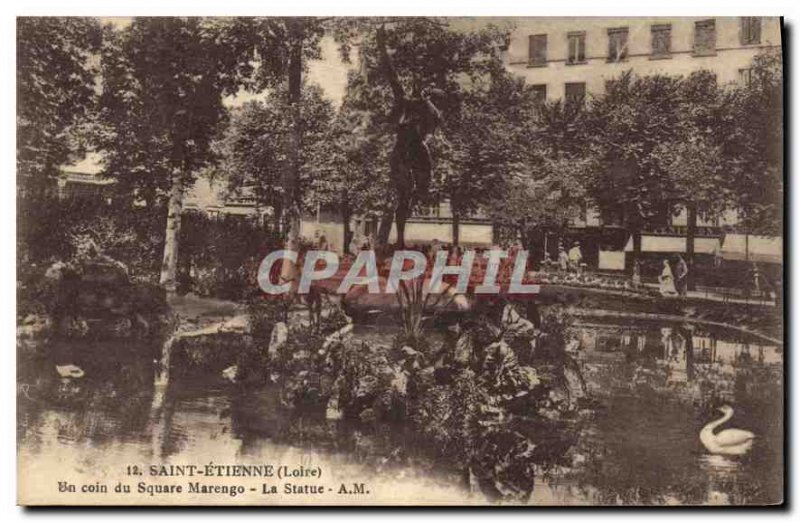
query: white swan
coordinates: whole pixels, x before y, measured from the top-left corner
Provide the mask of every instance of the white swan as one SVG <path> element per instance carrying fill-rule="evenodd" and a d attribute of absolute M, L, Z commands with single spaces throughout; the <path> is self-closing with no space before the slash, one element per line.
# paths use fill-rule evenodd
<path fill-rule="evenodd" d="M 725 429 L 715 434 L 714 429 L 726 422 L 733 416 L 734 411 L 732 407 L 728 405 L 724 405 L 718 409 L 724 414 L 722 418 L 707 424 L 700 432 L 700 439 L 702 443 L 710 453 L 726 455 L 742 455 L 746 453 L 751 449 L 755 435 L 749 431 L 737 429 Z"/>

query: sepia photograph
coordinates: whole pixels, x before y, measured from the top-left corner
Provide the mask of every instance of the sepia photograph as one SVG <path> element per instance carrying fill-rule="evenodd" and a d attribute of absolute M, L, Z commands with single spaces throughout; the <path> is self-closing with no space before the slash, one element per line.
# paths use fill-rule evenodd
<path fill-rule="evenodd" d="M 784 212 L 784 20 L 777 16 L 632 17 L 228 16 L 89 17 L 17 16 L 16 27 L 16 469 L 19 506 L 780 506 L 786 502 Z"/>

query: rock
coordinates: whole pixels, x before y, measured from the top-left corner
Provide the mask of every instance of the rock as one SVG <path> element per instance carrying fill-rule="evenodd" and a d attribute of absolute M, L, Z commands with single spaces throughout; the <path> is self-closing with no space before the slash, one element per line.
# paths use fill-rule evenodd
<path fill-rule="evenodd" d="M 223 323 L 219 330 L 222 333 L 244 333 L 249 331 L 250 326 L 248 316 L 244 315 L 237 315 Z"/>
<path fill-rule="evenodd" d="M 284 322 L 278 322 L 273 327 L 268 348 L 268 354 L 271 358 L 276 356 L 278 350 L 286 344 L 288 337 L 288 328 Z"/>
<path fill-rule="evenodd" d="M 122 263 L 100 253 L 97 257 L 89 260 L 83 260 L 81 263 L 82 282 L 86 283 L 113 284 L 126 285 L 129 281 L 129 279 L 127 267 Z"/>
<path fill-rule="evenodd" d="M 77 366 L 72 364 L 66 365 L 55 365 L 56 370 L 60 377 L 65 378 L 80 378 L 84 376 L 84 372 L 81 368 Z"/>
<path fill-rule="evenodd" d="M 52 264 L 46 271 L 44 276 L 46 280 L 55 281 L 60 281 L 63 277 L 65 273 L 68 269 L 68 264 L 62 261 L 59 261 Z"/>
<path fill-rule="evenodd" d="M 225 369 L 221 373 L 223 378 L 224 378 L 230 382 L 234 383 L 236 382 L 236 378 L 238 371 L 238 365 L 232 365 Z"/>

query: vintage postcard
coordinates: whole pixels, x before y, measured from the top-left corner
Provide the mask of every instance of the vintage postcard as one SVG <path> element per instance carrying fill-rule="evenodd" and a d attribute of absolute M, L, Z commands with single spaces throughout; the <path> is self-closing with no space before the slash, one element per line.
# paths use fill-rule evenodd
<path fill-rule="evenodd" d="M 214 17 L 17 17 L 17 407 L 18 503 L 23 505 L 634 506 L 781 505 L 784 501 L 784 167 L 782 18 L 749 16 L 652 18 Z"/>

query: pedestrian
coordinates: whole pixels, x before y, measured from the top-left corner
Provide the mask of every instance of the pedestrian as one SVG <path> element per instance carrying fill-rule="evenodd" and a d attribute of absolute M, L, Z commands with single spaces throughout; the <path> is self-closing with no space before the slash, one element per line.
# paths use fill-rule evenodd
<path fill-rule="evenodd" d="M 675 284 L 678 294 L 685 297 L 687 292 L 688 284 L 688 267 L 681 255 L 677 255 L 675 263 Z"/>
<path fill-rule="evenodd" d="M 677 294 L 675 287 L 674 277 L 668 259 L 663 259 L 663 268 L 660 276 L 659 277 L 659 289 L 662 296 L 673 296 Z"/>
<path fill-rule="evenodd" d="M 581 272 L 580 271 L 580 265 L 583 259 L 582 253 L 579 242 L 575 241 L 572 247 L 569 252 L 568 256 L 570 268 L 577 273 Z"/>
<path fill-rule="evenodd" d="M 371 250 L 372 246 L 372 240 L 371 235 L 367 235 L 363 237 L 362 245 L 361 246 L 361 250 Z"/>
<path fill-rule="evenodd" d="M 359 233 L 355 232 L 352 236 L 348 249 L 349 253 L 355 257 L 357 257 L 361 247 L 362 239 Z"/>
<path fill-rule="evenodd" d="M 641 262 L 637 259 L 635 259 L 633 267 L 633 277 L 632 275 L 633 286 L 635 289 L 639 289 L 641 285 Z"/>
<path fill-rule="evenodd" d="M 441 245 L 438 239 L 434 238 L 431 242 L 428 257 L 430 263 L 434 263 L 438 253 L 441 249 Z"/>
<path fill-rule="evenodd" d="M 753 261 L 752 268 L 753 288 L 756 294 L 760 293 L 760 278 L 761 280 L 759 269 L 757 264 Z"/>
<path fill-rule="evenodd" d="M 559 267 L 561 271 L 566 272 L 568 269 L 569 260 L 568 255 L 562 245 L 559 245 L 558 260 Z"/>

